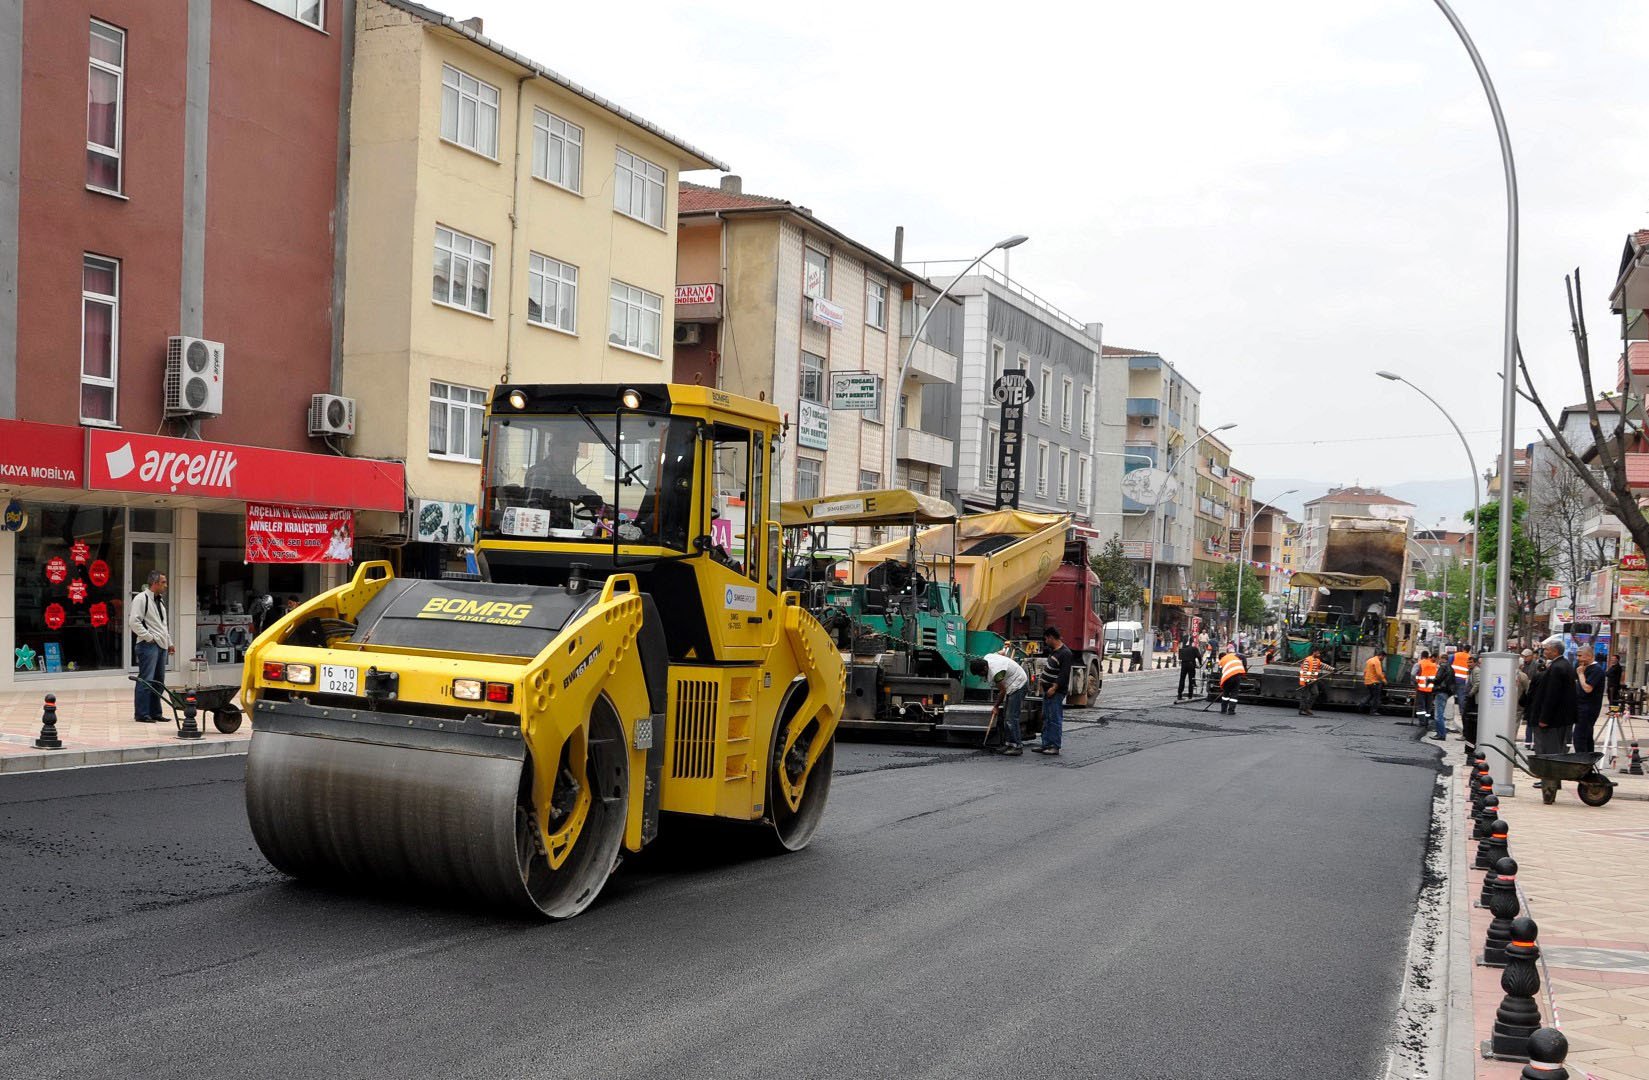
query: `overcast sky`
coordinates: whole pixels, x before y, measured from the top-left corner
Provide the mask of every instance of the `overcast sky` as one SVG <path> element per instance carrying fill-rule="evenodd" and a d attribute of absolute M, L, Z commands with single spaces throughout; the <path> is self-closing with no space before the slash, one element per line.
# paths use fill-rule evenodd
<path fill-rule="evenodd" d="M 967 258 L 1011 232 L 1032 237 L 1012 254 L 1012 276 L 1081 320 L 1104 322 L 1106 343 L 1157 349 L 1202 390 L 1205 423 L 1232 422 L 1237 465 L 1255 475 L 1370 484 L 1466 475 L 1462 452 L 1443 419 L 1410 389 L 1374 378 L 1377 367 L 1404 373 L 1450 406 L 1485 469 L 1498 450 L 1505 205 L 1499 153 L 1487 105 L 1464 50 L 1431 0 L 1291 0 L 973 4 L 841 3 L 814 8 L 722 2 L 550 5 L 537 0 L 434 0 L 449 15 L 485 17 L 485 32 L 729 162 L 750 191 L 793 199 L 873 248 L 890 253 L 895 225 L 907 227 L 906 260 Z M 1454 0 L 1496 80 L 1516 153 L 1522 201 L 1521 336 L 1542 390 L 1554 405 L 1581 400 L 1561 277 L 1578 264 L 1584 277 L 1597 375 L 1611 382 L 1620 341 L 1606 302 L 1627 232 L 1649 226 L 1649 111 L 1641 94 L 1649 19 L 1645 0 Z M 1537 419 L 1527 406 L 1518 419 L 1519 443 L 1532 439 Z"/>

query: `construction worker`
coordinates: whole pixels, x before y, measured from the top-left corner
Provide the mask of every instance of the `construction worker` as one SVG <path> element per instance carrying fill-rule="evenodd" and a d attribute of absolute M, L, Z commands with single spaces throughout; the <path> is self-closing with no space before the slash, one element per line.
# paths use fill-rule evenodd
<path fill-rule="evenodd" d="M 1383 689 L 1386 682 L 1384 667 L 1386 652 L 1382 647 L 1365 663 L 1363 674 L 1366 696 L 1363 708 L 1365 714 L 1376 713 L 1383 703 Z"/>
<path fill-rule="evenodd" d="M 1433 659 L 1429 651 L 1422 651 L 1415 675 L 1416 695 L 1416 715 L 1422 722 L 1429 721 L 1432 713 L 1432 697 L 1438 666 L 1437 661 Z"/>
<path fill-rule="evenodd" d="M 1236 715 L 1238 679 L 1246 672 L 1245 663 L 1239 654 L 1229 647 L 1220 659 L 1220 688 L 1221 714 Z"/>
<path fill-rule="evenodd" d="M 1318 646 L 1312 645 L 1307 656 L 1300 662 L 1298 679 L 1299 683 L 1299 715 L 1314 716 L 1313 708 L 1318 688 L 1317 683 L 1324 669 Z"/>
<path fill-rule="evenodd" d="M 1455 695 L 1458 715 L 1463 725 L 1471 668 L 1471 654 L 1468 648 L 1462 644 L 1452 655 L 1451 664 L 1455 678 Z"/>

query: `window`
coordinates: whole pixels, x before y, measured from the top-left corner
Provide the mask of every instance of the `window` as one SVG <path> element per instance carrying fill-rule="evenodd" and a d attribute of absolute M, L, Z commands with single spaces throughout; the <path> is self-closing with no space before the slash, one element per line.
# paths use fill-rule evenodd
<path fill-rule="evenodd" d="M 83 257 L 81 393 L 80 414 L 82 422 L 113 426 L 116 422 L 116 387 L 118 372 L 119 330 L 119 263 L 114 260 L 88 254 Z"/>
<path fill-rule="evenodd" d="M 433 289 L 432 297 L 436 303 L 462 308 L 483 315 L 490 314 L 490 273 L 493 248 L 491 244 L 438 225 L 435 234 Z"/>
<path fill-rule="evenodd" d="M 874 471 L 860 470 L 858 489 L 864 491 L 878 490 L 881 486 L 881 473 Z"/>
<path fill-rule="evenodd" d="M 571 333 L 576 333 L 576 316 L 578 271 L 576 267 L 536 253 L 531 253 L 529 261 L 529 279 L 527 320 L 531 323 Z"/>
<path fill-rule="evenodd" d="M 664 227 L 663 221 L 665 198 L 665 169 L 619 148 L 616 152 L 615 185 L 615 208 L 618 212 L 660 228 Z"/>
<path fill-rule="evenodd" d="M 824 384 L 825 362 L 823 357 L 804 351 L 801 356 L 799 395 L 802 400 L 823 404 Z"/>
<path fill-rule="evenodd" d="M 1069 476 L 1070 454 L 1068 450 L 1062 449 L 1059 452 L 1058 494 L 1059 502 L 1069 502 Z"/>
<path fill-rule="evenodd" d="M 493 159 L 497 158 L 499 90 L 449 65 L 443 65 L 441 124 L 441 138 Z"/>
<path fill-rule="evenodd" d="M 130 545 L 135 562 L 156 545 L 128 544 L 128 512 L 123 508 L 24 503 L 30 526 L 15 535 L 15 578 L 5 586 L 13 591 L 15 665 L 8 657 L 8 668 L 15 671 L 21 683 L 27 672 L 51 673 L 51 682 L 60 681 L 59 672 L 123 670 L 124 605 L 136 589 L 128 590 L 126 554 Z M 85 563 L 75 561 L 75 548 L 83 542 L 90 549 Z M 138 589 L 144 585 L 148 564 L 132 574 Z M 173 597 L 167 597 L 166 606 L 171 612 Z"/>
<path fill-rule="evenodd" d="M 122 189 L 123 100 L 125 32 L 92 19 L 90 26 L 87 120 L 87 186 L 118 194 Z"/>
<path fill-rule="evenodd" d="M 609 342 L 613 345 L 633 350 L 655 358 L 661 355 L 662 296 L 615 280 L 611 283 L 610 298 L 610 321 Z"/>
<path fill-rule="evenodd" d="M 992 343 L 991 350 L 990 382 L 986 388 L 987 394 L 1005 372 L 1005 350 L 1001 344 Z"/>
<path fill-rule="evenodd" d="M 807 247 L 804 254 L 804 295 L 810 298 L 821 299 L 829 299 L 829 254 Z"/>
<path fill-rule="evenodd" d="M 1090 463 L 1088 456 L 1078 456 L 1078 487 L 1077 498 L 1079 505 L 1086 506 L 1091 502 L 1090 481 L 1089 471 Z"/>
<path fill-rule="evenodd" d="M 1063 430 L 1069 432 L 1072 428 L 1073 382 L 1069 377 L 1062 380 L 1061 393 L 1061 426 Z"/>
<path fill-rule="evenodd" d="M 1092 423 L 1092 389 L 1084 387 L 1081 394 L 1081 433 L 1084 438 L 1090 436 Z"/>
<path fill-rule="evenodd" d="M 532 174 L 536 177 L 574 192 L 581 192 L 582 128 L 544 110 L 534 108 L 534 120 Z"/>
<path fill-rule="evenodd" d="M 318 29 L 322 29 L 322 0 L 255 0 L 257 3 Z"/>
<path fill-rule="evenodd" d="M 926 478 L 911 477 L 907 473 L 906 485 L 909 490 L 920 495 L 926 495 L 930 494 L 930 481 Z"/>
<path fill-rule="evenodd" d="M 481 458 L 481 432 L 486 399 L 484 390 L 432 381 L 430 387 L 429 438 L 429 456 L 434 457 L 479 462 Z"/>
<path fill-rule="evenodd" d="M 795 490 L 794 496 L 796 500 L 816 499 L 820 493 L 821 463 L 818 459 L 798 457 L 796 463 Z"/>
<path fill-rule="evenodd" d="M 1050 369 L 1043 367 L 1040 377 L 1039 396 L 1040 401 L 1039 410 L 1039 419 L 1044 423 L 1049 422 L 1051 414 L 1052 394 L 1052 375 Z"/>
<path fill-rule="evenodd" d="M 983 457 L 981 473 L 986 484 L 995 484 L 997 477 L 997 467 L 1000 450 L 1000 436 L 999 429 L 995 426 L 989 426 L 986 432 L 983 450 Z"/>
<path fill-rule="evenodd" d="M 867 325 L 882 330 L 886 329 L 887 286 L 873 282 L 867 284 L 866 319 Z"/>
<path fill-rule="evenodd" d="M 1039 496 L 1046 496 L 1048 487 L 1048 447 L 1046 443 L 1038 443 L 1036 450 L 1036 491 Z"/>

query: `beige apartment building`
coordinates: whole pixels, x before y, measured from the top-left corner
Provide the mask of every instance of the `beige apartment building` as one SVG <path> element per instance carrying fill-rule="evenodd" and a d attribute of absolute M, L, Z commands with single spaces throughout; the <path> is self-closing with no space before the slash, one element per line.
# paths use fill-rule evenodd
<path fill-rule="evenodd" d="M 359 406 L 351 452 L 369 456 L 405 456 L 409 512 L 362 521 L 362 534 L 379 536 L 401 551 L 406 571 L 436 571 L 471 540 L 479 480 L 482 411 L 491 388 L 500 382 L 669 381 L 676 257 L 676 191 L 680 172 L 726 166 L 677 137 L 483 35 L 480 20 L 458 21 L 408 0 L 363 0 L 358 4 L 352 93 L 341 392 Z"/>
<path fill-rule="evenodd" d="M 717 188 L 682 182 L 679 209 L 674 377 L 772 401 L 790 421 L 781 475 L 781 497 L 791 499 L 895 486 L 949 499 L 940 477 L 953 458 L 953 442 L 944 436 L 945 387 L 955 382 L 962 306 L 947 300 L 928 322 L 897 398 L 893 426 L 888 425 L 889 387 L 899 382 L 899 368 L 921 312 L 940 289 L 789 200 L 743 193 L 740 177 L 728 175 Z M 896 466 L 888 476 L 890 440 Z"/>

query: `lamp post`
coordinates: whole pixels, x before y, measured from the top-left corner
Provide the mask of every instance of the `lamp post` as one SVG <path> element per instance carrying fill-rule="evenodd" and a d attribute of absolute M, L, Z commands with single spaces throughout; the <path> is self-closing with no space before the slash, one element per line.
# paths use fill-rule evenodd
<path fill-rule="evenodd" d="M 1478 540 L 1481 512 L 1481 485 L 1470 446 L 1459 426 L 1450 413 L 1432 396 L 1406 378 L 1391 371 L 1381 370 L 1376 372 L 1379 377 L 1407 385 L 1431 403 L 1450 423 L 1466 452 L 1473 482 L 1474 509 L 1472 530 L 1473 544 L 1473 556 L 1467 597 L 1468 603 L 1467 611 L 1468 619 L 1473 625 L 1470 629 L 1473 651 L 1481 653 L 1481 599 L 1478 595 L 1477 578 Z M 1497 639 L 1503 646 L 1504 634 L 1499 632 L 1499 623 L 1497 619 Z M 1444 609 L 1446 622 L 1448 603 L 1445 595 Z M 1506 502 L 1503 491 L 1502 503 Z"/>
<path fill-rule="evenodd" d="M 1147 593 L 1142 632 L 1142 642 L 1145 665 L 1149 669 L 1154 651 L 1154 622 L 1152 610 L 1156 601 L 1155 581 L 1156 557 L 1160 533 L 1161 508 L 1166 499 L 1166 482 L 1162 495 L 1153 506 Z M 1232 429 L 1237 426 L 1234 422 L 1206 431 L 1200 435 L 1176 455 L 1168 455 L 1167 482 L 1171 482 L 1176 468 L 1196 445 L 1213 434 Z"/>
<path fill-rule="evenodd" d="M 1272 500 L 1264 503 L 1250 515 L 1250 520 L 1239 540 L 1238 567 L 1234 605 L 1234 638 L 1241 624 L 1242 579 L 1246 561 L 1246 551 L 1253 527 L 1260 513 L 1267 509 L 1274 509 L 1277 501 L 1289 495 L 1297 494 L 1300 489 L 1290 489 L 1278 495 Z"/>
<path fill-rule="evenodd" d="M 942 290 L 924 313 L 912 335 L 899 368 L 897 381 L 888 390 L 884 413 L 885 419 L 884 429 L 888 434 L 887 469 L 883 483 L 889 488 L 896 487 L 896 454 L 898 427 L 898 404 L 913 356 L 914 350 L 929 319 L 953 287 L 994 251 L 1011 249 L 1025 242 L 1029 238 L 1021 234 L 1015 234 L 995 243 L 976 258 Z"/>

